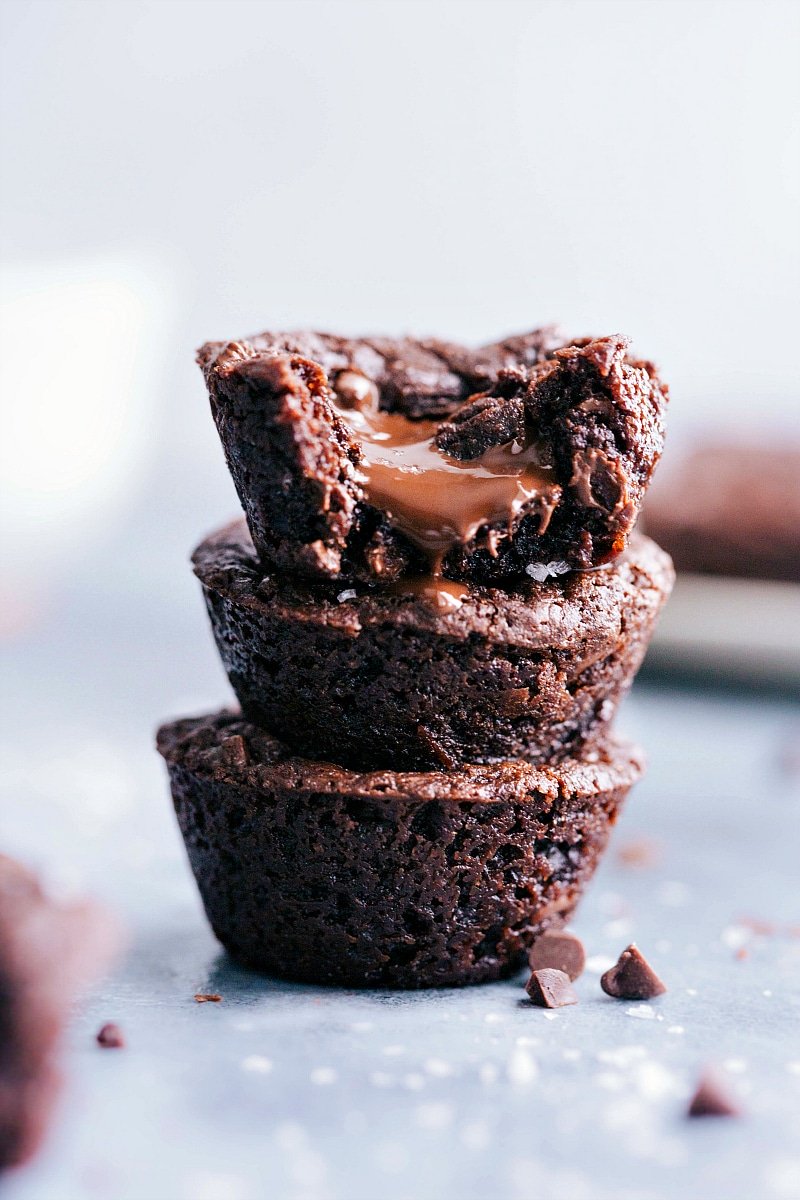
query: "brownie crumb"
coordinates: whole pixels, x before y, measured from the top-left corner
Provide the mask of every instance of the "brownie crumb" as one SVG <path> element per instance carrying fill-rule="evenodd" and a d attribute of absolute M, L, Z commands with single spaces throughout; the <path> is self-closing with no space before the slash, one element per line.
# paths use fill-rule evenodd
<path fill-rule="evenodd" d="M 222 1001 L 221 995 L 213 993 L 196 993 L 194 997 L 195 1002 L 199 1004 L 210 1002 L 214 1003 L 218 1003 Z"/>
<path fill-rule="evenodd" d="M 601 985 L 605 993 L 614 998 L 626 1000 L 649 1000 L 666 992 L 666 986 L 645 959 L 635 944 L 631 944 L 621 954 L 616 964 L 601 976 Z"/>
<path fill-rule="evenodd" d="M 620 866 L 635 870 L 651 868 L 657 864 L 661 857 L 661 847 L 658 842 L 646 837 L 631 839 L 620 847 L 617 853 L 617 860 Z"/>
<path fill-rule="evenodd" d="M 687 1111 L 687 1116 L 691 1118 L 700 1117 L 733 1117 L 741 1115 L 741 1109 L 725 1090 L 716 1077 L 709 1072 L 704 1072 L 700 1079 Z"/>
<path fill-rule="evenodd" d="M 124 1048 L 126 1044 L 122 1030 L 116 1023 L 108 1022 L 102 1025 L 96 1037 L 97 1044 L 104 1048 Z"/>
<path fill-rule="evenodd" d="M 572 982 L 578 978 L 584 970 L 586 957 L 584 946 L 578 937 L 571 932 L 559 930 L 545 933 L 535 941 L 529 953 L 529 964 L 532 971 L 551 969 L 565 973 Z"/>
<path fill-rule="evenodd" d="M 569 975 L 565 971 L 549 968 L 534 970 L 526 986 L 527 993 L 534 1005 L 550 1009 L 578 1003 L 578 998 L 571 984 Z"/>
<path fill-rule="evenodd" d="M 744 928 L 753 934 L 760 937 L 767 937 L 775 935 L 779 930 L 775 922 L 760 917 L 742 916 L 737 919 L 736 924 Z"/>

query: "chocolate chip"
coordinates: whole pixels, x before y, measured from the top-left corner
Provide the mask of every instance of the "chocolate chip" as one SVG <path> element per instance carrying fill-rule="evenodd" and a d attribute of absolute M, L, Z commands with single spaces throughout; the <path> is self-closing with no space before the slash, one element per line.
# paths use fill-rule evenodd
<path fill-rule="evenodd" d="M 226 372 L 232 367 L 255 356 L 256 352 L 251 343 L 243 340 L 230 342 L 221 349 L 214 360 L 215 368 L 221 372 Z"/>
<path fill-rule="evenodd" d="M 528 954 L 529 964 L 532 970 L 553 969 L 565 973 L 572 982 L 582 974 L 585 964 L 585 951 L 582 943 L 578 937 L 572 933 L 559 930 L 545 933 L 536 940 Z"/>
<path fill-rule="evenodd" d="M 362 410 L 369 408 L 377 409 L 379 398 L 378 390 L 374 383 L 361 373 L 353 370 L 343 370 L 336 376 L 334 387 L 339 404 L 346 409 Z"/>
<path fill-rule="evenodd" d="M 249 757 L 246 745 L 241 735 L 235 734 L 225 739 L 220 748 L 219 755 L 224 762 L 234 768 L 246 768 L 249 764 Z"/>
<path fill-rule="evenodd" d="M 533 1004 L 541 1007 L 554 1008 L 578 1003 L 578 998 L 572 987 L 569 976 L 563 971 L 557 969 L 545 968 L 533 971 L 526 986 L 526 990 Z"/>
<path fill-rule="evenodd" d="M 125 1039 L 121 1029 L 117 1024 L 110 1022 L 106 1022 L 100 1029 L 96 1036 L 96 1040 L 99 1045 L 104 1048 L 123 1048 L 125 1045 Z"/>
<path fill-rule="evenodd" d="M 629 1000 L 648 1000 L 666 992 L 667 988 L 644 958 L 635 944 L 631 944 L 621 954 L 616 964 L 601 976 L 601 985 L 606 994 L 614 998 Z"/>
<path fill-rule="evenodd" d="M 706 1071 L 700 1078 L 696 1090 L 687 1110 L 687 1117 L 732 1117 L 741 1115 L 741 1110 L 734 1100 L 729 1096 L 714 1075 Z"/>
<path fill-rule="evenodd" d="M 208 1002 L 217 1003 L 221 1002 L 222 998 L 220 994 L 208 994 L 201 993 L 193 995 L 196 1003 L 204 1003 Z"/>

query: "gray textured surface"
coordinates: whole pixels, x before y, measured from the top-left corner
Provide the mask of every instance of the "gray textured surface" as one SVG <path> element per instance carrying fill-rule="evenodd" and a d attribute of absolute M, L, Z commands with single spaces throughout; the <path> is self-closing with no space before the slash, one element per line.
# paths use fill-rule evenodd
<path fill-rule="evenodd" d="M 155 645 L 141 633 L 155 627 L 152 612 L 134 610 L 110 632 L 85 603 L 72 638 L 60 630 L 8 656 L 1 843 L 64 883 L 89 887 L 120 912 L 132 930 L 131 951 L 116 973 L 76 1012 L 67 1042 L 68 1089 L 53 1134 L 38 1161 L 6 1182 L 6 1200 L 373 1200 L 493 1200 L 665 1200 L 674 1196 L 790 1200 L 800 1195 L 800 906 L 798 895 L 800 792 L 789 748 L 800 727 L 798 708 L 787 701 L 639 688 L 627 705 L 621 725 L 649 748 L 650 773 L 632 796 L 610 852 L 575 922 L 591 956 L 576 1007 L 549 1014 L 523 1006 L 522 980 L 468 990 L 413 994 L 324 990 L 269 980 L 241 971 L 220 954 L 203 920 L 169 808 L 165 778 L 150 745 L 149 719 L 181 710 L 175 680 L 189 676 L 188 711 L 224 694 L 195 615 L 187 625 L 163 623 Z M 650 1006 L 613 1002 L 599 988 L 600 965 L 635 937 L 671 989 Z M 698 1070 L 714 1062 L 747 1111 L 739 1121 L 687 1122 L 682 1115 Z M 644 835 L 654 843 L 658 861 L 638 869 L 621 863 L 619 849 Z M 101 1051 L 92 1042 L 100 1023 L 117 1019 L 129 1039 L 125 1051 Z M 777 930 L 757 936 L 741 918 L 765 918 Z M 220 1005 L 193 1003 L 196 990 L 222 993 Z"/>

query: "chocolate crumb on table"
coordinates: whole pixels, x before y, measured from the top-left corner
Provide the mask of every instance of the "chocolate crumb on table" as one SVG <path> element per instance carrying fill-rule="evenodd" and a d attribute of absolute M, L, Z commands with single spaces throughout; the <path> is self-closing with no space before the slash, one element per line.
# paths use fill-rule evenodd
<path fill-rule="evenodd" d="M 640 837 L 623 842 L 618 848 L 616 858 L 619 865 L 627 869 L 642 870 L 648 869 L 658 864 L 662 855 L 662 846 L 658 841 L 645 837 Z"/>
<path fill-rule="evenodd" d="M 124 1035 L 119 1025 L 113 1022 L 107 1022 L 99 1029 L 96 1039 L 98 1045 L 104 1048 L 124 1048 L 126 1044 Z"/>
<path fill-rule="evenodd" d="M 700 1077 L 696 1090 L 687 1109 L 687 1116 L 691 1118 L 704 1117 L 734 1117 L 742 1115 L 740 1106 L 727 1091 L 721 1082 L 713 1072 L 706 1070 Z"/>
<path fill-rule="evenodd" d="M 630 357 L 627 339 L 617 336 L 567 343 L 550 328 L 473 350 L 429 339 L 342 338 L 320 333 L 264 333 L 243 341 L 208 343 L 197 354 L 210 393 L 212 412 L 261 562 L 308 578 L 387 584 L 405 575 L 502 584 L 548 565 L 556 572 L 605 564 L 624 549 L 663 444 L 667 391 L 652 364 Z"/>
<path fill-rule="evenodd" d="M 577 995 L 572 987 L 569 975 L 564 971 L 548 968 L 544 968 L 533 971 L 526 986 L 527 993 L 534 1005 L 550 1009 L 579 1003 Z"/>
<path fill-rule="evenodd" d="M 601 978 L 601 987 L 606 994 L 614 998 L 626 1000 L 648 1000 L 665 993 L 667 988 L 643 956 L 636 945 L 632 943 L 621 954 L 616 964 L 604 973 Z"/>
<path fill-rule="evenodd" d="M 582 974 L 585 966 L 586 956 L 583 944 L 575 934 L 565 930 L 547 931 L 535 940 L 528 955 L 529 966 L 533 972 L 543 969 L 554 969 L 565 973 L 572 982 Z"/>

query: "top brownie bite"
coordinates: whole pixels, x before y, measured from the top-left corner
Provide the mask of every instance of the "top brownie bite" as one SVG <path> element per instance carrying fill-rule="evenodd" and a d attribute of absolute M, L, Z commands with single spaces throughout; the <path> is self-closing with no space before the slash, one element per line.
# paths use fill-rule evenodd
<path fill-rule="evenodd" d="M 548 327 L 473 350 L 434 340 L 367 338 L 347 339 L 319 333 L 261 334 L 246 341 L 205 344 L 198 356 L 211 396 L 212 411 L 258 554 L 265 563 L 310 578 L 388 584 L 404 576 L 432 574 L 467 582 L 495 584 L 600 565 L 623 551 L 663 444 L 666 390 L 652 365 L 629 357 L 627 339 L 617 336 L 568 344 Z"/>

